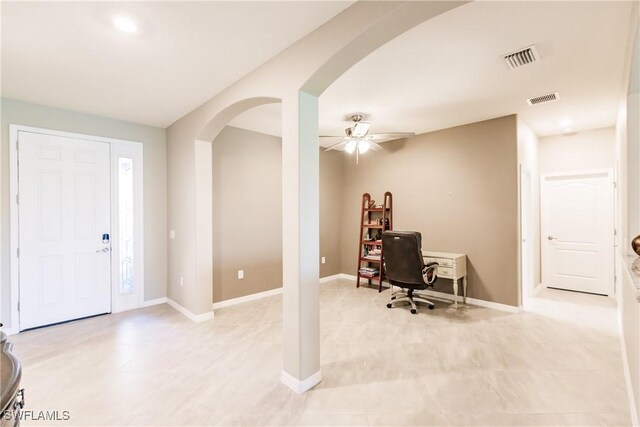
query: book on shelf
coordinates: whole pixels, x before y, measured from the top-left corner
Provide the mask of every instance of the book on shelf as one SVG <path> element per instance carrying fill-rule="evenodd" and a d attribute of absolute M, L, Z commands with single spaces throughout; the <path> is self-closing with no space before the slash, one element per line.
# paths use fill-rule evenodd
<path fill-rule="evenodd" d="M 359 272 L 362 277 L 374 277 L 379 275 L 379 271 L 377 268 L 363 267 L 359 269 Z"/>
<path fill-rule="evenodd" d="M 359 275 L 361 276 L 359 277 L 364 278 L 372 278 L 379 277 L 379 273 L 371 274 L 365 274 L 363 273 Z"/>
<path fill-rule="evenodd" d="M 371 274 L 366 274 L 362 273 L 361 275 L 360 273 L 360 277 L 365 278 L 370 278 L 379 277 L 379 273 Z"/>

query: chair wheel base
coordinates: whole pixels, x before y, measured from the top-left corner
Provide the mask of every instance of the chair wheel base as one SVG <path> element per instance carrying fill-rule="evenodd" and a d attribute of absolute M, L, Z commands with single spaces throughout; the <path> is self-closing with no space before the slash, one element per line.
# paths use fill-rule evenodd
<path fill-rule="evenodd" d="M 428 306 L 429 310 L 433 310 L 435 306 L 434 305 L 430 305 Z"/>
<path fill-rule="evenodd" d="M 411 309 L 411 313 L 413 314 L 417 314 L 417 310 L 415 309 Z"/>
<path fill-rule="evenodd" d="M 390 303 L 389 302 L 386 306 L 388 307 L 386 308 L 392 308 L 392 304 Z"/>

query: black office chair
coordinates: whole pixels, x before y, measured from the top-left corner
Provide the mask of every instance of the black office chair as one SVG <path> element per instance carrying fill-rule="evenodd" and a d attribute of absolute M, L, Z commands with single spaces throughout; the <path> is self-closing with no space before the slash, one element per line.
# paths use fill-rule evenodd
<path fill-rule="evenodd" d="M 434 262 L 428 263 L 425 267 L 421 249 L 421 236 L 420 232 L 400 231 L 385 231 L 382 236 L 382 244 L 386 276 L 391 285 L 399 287 L 401 291 L 393 292 L 387 307 L 392 308 L 393 304 L 402 301 L 406 301 L 412 306 L 411 313 L 417 314 L 416 302 L 428 304 L 428 309 L 433 309 L 435 304 L 419 295 L 414 295 L 414 291 L 426 289 L 433 286 L 437 278 L 437 271 L 438 263 Z"/>

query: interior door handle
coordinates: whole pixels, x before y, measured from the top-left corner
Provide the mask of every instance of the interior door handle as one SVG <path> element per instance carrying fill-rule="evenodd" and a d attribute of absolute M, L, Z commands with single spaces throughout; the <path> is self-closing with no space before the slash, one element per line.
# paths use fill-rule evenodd
<path fill-rule="evenodd" d="M 109 247 L 105 247 L 105 248 L 98 250 L 96 250 L 96 253 L 105 253 L 110 251 L 110 248 Z"/>
<path fill-rule="evenodd" d="M 548 236 L 548 239 L 549 241 L 553 240 L 557 240 L 557 238 L 552 236 Z"/>

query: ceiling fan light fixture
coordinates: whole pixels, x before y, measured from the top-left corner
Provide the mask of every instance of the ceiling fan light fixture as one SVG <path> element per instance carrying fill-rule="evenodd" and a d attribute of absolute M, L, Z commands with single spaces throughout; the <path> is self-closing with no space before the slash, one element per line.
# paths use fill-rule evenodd
<path fill-rule="evenodd" d="M 364 137 L 369 132 L 370 124 L 366 122 L 356 122 L 353 127 L 351 135 L 355 137 Z"/>
<path fill-rule="evenodd" d="M 360 154 L 364 154 L 365 153 L 369 150 L 370 146 L 371 145 L 369 141 L 365 140 L 360 140 L 358 143 L 358 149 Z"/>
<path fill-rule="evenodd" d="M 358 145 L 358 142 L 354 139 L 350 139 L 344 148 L 347 153 L 352 154 L 355 150 Z"/>

